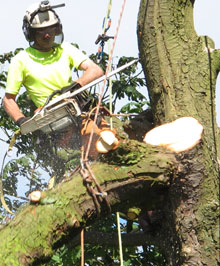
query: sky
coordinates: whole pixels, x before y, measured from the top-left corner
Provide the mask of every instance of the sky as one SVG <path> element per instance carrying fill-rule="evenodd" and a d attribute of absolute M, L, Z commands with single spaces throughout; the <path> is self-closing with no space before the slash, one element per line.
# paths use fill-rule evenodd
<path fill-rule="evenodd" d="M 95 41 L 99 34 L 102 33 L 102 28 L 103 18 L 105 17 L 109 0 L 53 0 L 49 3 L 56 4 L 65 3 L 66 7 L 57 8 L 56 10 L 62 22 L 65 39 L 67 41 L 78 43 L 81 49 L 86 51 L 89 54 L 97 52 L 97 45 L 95 45 Z M 1 8 L 1 15 L 0 17 L 1 25 L 8 25 L 5 27 L 0 27 L 0 36 L 4 36 L 4 43 L 1 41 L 1 53 L 11 50 L 17 47 L 27 47 L 28 44 L 23 36 L 22 27 L 22 21 L 26 10 L 29 5 L 36 2 L 36 0 L 24 0 L 20 1 L 12 0 L 3 1 Z M 127 0 L 126 3 L 119 31 L 120 31 L 115 49 L 115 55 L 123 54 L 126 55 L 138 55 L 136 32 L 136 26 L 137 16 L 140 0 Z M 113 0 L 112 5 L 111 14 L 112 24 L 108 32 L 108 35 L 114 35 L 119 17 L 123 0 Z"/>

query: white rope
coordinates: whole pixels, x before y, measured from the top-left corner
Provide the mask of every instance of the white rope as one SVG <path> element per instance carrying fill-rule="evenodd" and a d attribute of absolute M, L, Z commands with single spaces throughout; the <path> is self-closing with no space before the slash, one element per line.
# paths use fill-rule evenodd
<path fill-rule="evenodd" d="M 120 223 L 120 219 L 119 212 L 116 213 L 117 217 L 117 221 L 118 237 L 119 244 L 120 260 L 120 265 L 123 266 L 123 256 L 122 243 L 121 236 Z"/>

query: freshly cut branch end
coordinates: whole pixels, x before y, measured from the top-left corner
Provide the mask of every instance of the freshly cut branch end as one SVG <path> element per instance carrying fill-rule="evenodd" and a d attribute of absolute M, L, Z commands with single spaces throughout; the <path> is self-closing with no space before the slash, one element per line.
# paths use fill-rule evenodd
<path fill-rule="evenodd" d="M 145 143 L 157 146 L 163 146 L 169 149 L 174 152 L 182 152 L 190 149 L 197 145 L 202 137 L 203 127 L 199 122 L 199 121 L 192 117 L 182 117 L 170 123 L 165 124 L 157 127 L 146 133 L 144 140 Z"/>
<path fill-rule="evenodd" d="M 109 129 L 103 129 L 102 131 L 101 129 L 100 135 L 103 141 L 109 145 L 110 147 L 115 141 L 115 132 Z"/>
<path fill-rule="evenodd" d="M 119 140 L 118 139 L 115 135 L 115 132 L 113 130 L 107 129 L 103 129 L 100 133 L 100 137 L 96 143 L 96 148 L 99 153 L 106 153 L 117 148 L 119 144 Z"/>
<path fill-rule="evenodd" d="M 29 198 L 30 196 L 30 201 L 33 202 L 39 202 L 41 198 L 41 191 L 34 191 L 30 193 Z"/>

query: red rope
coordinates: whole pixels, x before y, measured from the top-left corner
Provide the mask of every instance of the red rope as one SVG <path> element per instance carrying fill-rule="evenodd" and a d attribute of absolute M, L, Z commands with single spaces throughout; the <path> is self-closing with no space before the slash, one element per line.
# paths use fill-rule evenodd
<path fill-rule="evenodd" d="M 120 25 L 126 2 L 126 0 L 124 0 L 122 6 L 119 18 L 118 23 L 116 30 L 116 34 L 115 34 L 111 51 L 109 56 L 108 63 L 105 75 L 105 80 L 104 78 L 103 86 L 100 92 L 99 99 L 97 106 L 96 112 L 95 114 L 94 121 L 90 135 L 90 137 L 88 143 L 84 160 L 87 161 L 88 159 L 89 152 L 90 150 L 93 137 L 94 133 L 94 128 L 96 124 L 97 119 L 101 104 L 107 79 L 107 75 L 108 75 L 111 64 L 113 53 L 118 35 Z"/>

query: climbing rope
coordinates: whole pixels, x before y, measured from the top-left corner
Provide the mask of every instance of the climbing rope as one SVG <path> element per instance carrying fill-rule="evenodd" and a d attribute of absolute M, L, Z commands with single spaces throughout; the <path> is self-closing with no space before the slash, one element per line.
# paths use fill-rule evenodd
<path fill-rule="evenodd" d="M 122 17 L 126 2 L 126 0 L 124 0 L 122 6 L 118 23 L 116 30 L 116 34 L 115 34 L 113 43 L 111 51 L 110 51 L 108 63 L 103 83 L 103 87 L 101 89 L 97 105 L 95 109 L 95 113 L 91 130 L 89 137 L 89 139 L 86 150 L 85 151 L 83 146 L 82 148 L 81 155 L 81 170 L 80 172 L 83 178 L 86 187 L 88 191 L 92 197 L 97 211 L 97 215 L 99 216 L 101 211 L 98 199 L 99 196 L 103 198 L 105 201 L 110 212 L 111 210 L 110 206 L 106 198 L 106 193 L 103 192 L 100 185 L 99 185 L 93 172 L 88 162 L 88 158 L 94 134 L 94 129 L 97 124 L 98 115 L 100 111 L 101 106 L 101 102 L 103 97 L 105 87 L 109 71 L 111 69 L 111 65 L 112 57 L 119 30 L 120 25 Z M 97 190 L 97 193 L 92 186 L 92 182 L 94 182 Z"/>
<path fill-rule="evenodd" d="M 119 247 L 120 259 L 120 265 L 123 266 L 123 256 L 122 243 L 121 236 L 120 221 L 120 216 L 118 211 L 116 214 L 117 218 L 117 222 L 118 236 Z"/>
<path fill-rule="evenodd" d="M 108 54 L 110 54 L 111 50 L 111 48 L 110 39 L 114 39 L 115 38 L 111 36 L 107 36 L 106 34 L 109 29 L 111 25 L 111 20 L 110 15 L 112 4 L 112 0 L 109 0 L 109 2 L 106 15 L 103 21 L 103 34 L 98 36 L 98 37 L 95 43 L 98 44 L 99 41 L 100 43 L 97 55 L 98 63 L 100 63 L 103 57 L 104 47 L 106 40 L 108 43 Z M 112 107 L 112 80 L 113 79 L 109 78 L 109 102 L 110 120 L 110 129 L 113 129 L 113 121 L 112 116 L 111 116 L 113 112 Z M 111 65 L 113 64 L 110 64 L 109 70 L 111 73 Z M 111 61 L 113 60 L 109 61 L 112 63 Z"/>
<path fill-rule="evenodd" d="M 102 89 L 101 90 L 97 106 L 95 108 L 95 115 L 92 126 L 91 133 L 90 133 L 86 151 L 84 150 L 84 146 L 82 146 L 81 155 L 81 162 L 80 173 L 83 179 L 84 184 L 86 187 L 88 192 L 91 196 L 93 200 L 96 210 L 98 218 L 101 214 L 100 201 L 99 203 L 100 196 L 103 201 L 104 200 L 108 208 L 109 212 L 111 212 L 111 206 L 106 198 L 107 194 L 103 192 L 101 187 L 98 183 L 94 174 L 88 162 L 88 157 L 90 150 L 92 141 L 94 134 L 94 127 L 96 126 L 99 112 L 101 107 L 101 103 L 103 96 L 108 74 L 111 69 L 111 65 L 112 57 L 120 25 L 125 5 L 126 0 L 124 0 L 120 14 L 118 24 L 114 38 L 113 45 L 109 54 L 109 58 Z M 84 265 L 84 229 L 82 229 L 81 234 L 81 265 Z M 123 257 L 122 250 L 121 235 L 119 230 L 119 238 L 120 254 L 121 266 L 123 266 Z M 109 16 L 111 1 L 109 1 L 108 12 L 107 16 Z M 95 184 L 96 190 L 92 187 L 93 182 Z M 117 214 L 118 220 L 119 224 L 119 214 Z M 120 223 L 118 227 L 120 231 Z M 89 113 L 92 114 L 93 110 Z"/>
<path fill-rule="evenodd" d="M 110 52 L 109 53 L 108 63 L 102 88 L 100 92 L 99 97 L 98 103 L 96 107 L 95 117 L 94 118 L 92 127 L 88 142 L 86 152 L 82 146 L 81 157 L 81 168 L 80 172 L 83 178 L 84 183 L 89 193 L 92 197 L 96 208 L 97 214 L 99 217 L 101 212 L 100 205 L 98 201 L 98 196 L 101 196 L 105 201 L 108 207 L 109 211 L 111 211 L 110 205 L 106 197 L 97 181 L 95 176 L 88 162 L 88 157 L 91 147 L 92 140 L 94 135 L 94 129 L 97 123 L 98 116 L 100 109 L 106 83 L 108 74 L 111 69 L 111 65 L 113 53 L 115 46 L 117 38 L 122 17 L 126 2 L 126 0 L 124 0 L 122 6 L 119 19 L 118 21 L 118 25 L 116 29 L 116 33 L 114 37 L 112 48 L 109 47 Z M 120 251 L 120 256 L 121 266 L 123 266 L 123 259 L 122 246 L 120 228 L 119 213 L 117 213 L 118 234 Z M 82 229 L 81 234 L 81 265 L 85 264 L 84 263 L 84 232 Z M 108 18 L 110 11 L 111 1 L 109 1 L 107 16 Z M 110 106 L 112 102 L 112 93 L 110 89 Z M 92 186 L 93 181 L 96 185 L 97 193 Z M 112 114 L 112 107 L 110 107 L 110 114 Z M 105 26 L 104 27 L 104 34 L 106 33 Z M 112 127 L 112 119 L 111 121 L 111 129 Z M 107 20 L 105 17 L 105 24 Z"/>
<path fill-rule="evenodd" d="M 112 0 L 109 0 L 109 3 L 107 8 L 107 12 L 104 20 L 103 27 L 103 34 L 106 34 L 107 30 L 109 29 L 111 24 L 108 23 L 108 27 L 107 25 L 107 19 L 109 19 L 111 23 L 110 15 L 112 6 Z"/>
<path fill-rule="evenodd" d="M 93 126 L 91 131 L 89 140 L 87 148 L 84 159 L 86 162 L 88 159 L 88 157 L 91 146 L 92 140 L 94 133 L 94 128 L 96 124 L 102 100 L 106 83 L 107 79 L 107 76 L 111 67 L 111 63 L 114 50 L 116 42 L 118 35 L 120 25 L 123 14 L 124 8 L 125 8 L 126 0 L 124 0 L 122 6 L 119 18 L 118 23 L 116 30 L 116 33 L 114 37 L 112 48 L 110 53 L 107 67 L 105 75 L 105 78 L 103 82 L 103 85 L 100 92 L 99 97 L 99 98 L 95 115 Z"/>
<path fill-rule="evenodd" d="M 103 191 L 101 187 L 98 183 L 94 174 L 88 162 L 84 162 L 85 164 L 85 166 L 81 167 L 80 173 L 83 178 L 83 182 L 89 194 L 92 197 L 96 210 L 98 218 L 99 216 L 100 218 L 101 210 L 99 202 L 99 197 L 101 197 L 105 201 L 108 208 L 109 212 L 111 212 L 111 208 L 106 198 L 107 194 Z M 97 191 L 92 187 L 93 183 L 95 184 Z"/>
<path fill-rule="evenodd" d="M 86 229 L 82 228 L 81 231 L 81 235 L 80 233 L 81 237 L 81 266 L 84 266 L 85 265 L 84 250 L 84 230 Z"/>

